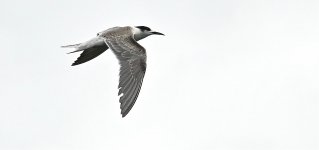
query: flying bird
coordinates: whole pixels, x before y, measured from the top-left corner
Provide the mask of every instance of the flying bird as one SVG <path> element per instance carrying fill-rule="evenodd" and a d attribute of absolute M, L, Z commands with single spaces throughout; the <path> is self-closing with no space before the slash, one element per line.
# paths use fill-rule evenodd
<path fill-rule="evenodd" d="M 120 100 L 121 105 L 120 105 L 122 117 L 126 116 L 132 108 L 135 103 L 140 92 L 143 80 L 146 70 L 146 49 L 136 42 L 151 35 L 165 35 L 163 34 L 152 30 L 148 27 L 144 26 L 126 26 L 124 27 L 115 27 L 105 30 L 101 32 L 97 33 L 97 36 L 85 42 L 77 44 L 71 45 L 61 46 L 64 48 L 75 48 L 75 50 L 69 53 L 73 53 L 82 51 L 82 52 L 75 62 L 71 65 L 73 66 L 78 65 L 84 63 L 93 59 L 101 54 L 109 48 L 111 49 L 116 56 L 118 60 L 120 65 L 119 82 L 118 88 L 119 90 L 118 95 L 121 95 Z"/>

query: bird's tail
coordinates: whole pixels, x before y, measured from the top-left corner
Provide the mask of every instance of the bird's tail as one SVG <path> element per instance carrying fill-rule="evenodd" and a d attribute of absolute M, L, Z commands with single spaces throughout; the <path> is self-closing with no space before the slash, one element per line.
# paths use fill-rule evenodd
<path fill-rule="evenodd" d="M 76 48 L 76 50 L 68 53 L 67 54 L 73 53 L 81 51 L 83 51 L 83 49 L 78 49 L 80 44 L 82 43 L 78 43 L 78 44 L 69 45 L 61 46 L 61 48 Z"/>
<path fill-rule="evenodd" d="M 61 46 L 63 48 L 76 48 L 82 43 L 78 43 L 78 44 L 69 45 Z"/>

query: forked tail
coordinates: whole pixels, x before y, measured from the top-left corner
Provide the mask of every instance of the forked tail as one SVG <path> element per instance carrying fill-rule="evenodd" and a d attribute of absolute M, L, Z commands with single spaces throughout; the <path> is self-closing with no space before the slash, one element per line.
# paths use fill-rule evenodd
<path fill-rule="evenodd" d="M 77 48 L 81 43 L 77 44 L 70 45 L 60 46 L 63 48 Z"/>
<path fill-rule="evenodd" d="M 83 49 L 78 49 L 78 48 L 81 43 L 77 44 L 69 45 L 61 46 L 61 48 L 74 48 L 77 50 L 67 53 L 68 54 L 73 53 L 81 51 L 83 51 Z"/>

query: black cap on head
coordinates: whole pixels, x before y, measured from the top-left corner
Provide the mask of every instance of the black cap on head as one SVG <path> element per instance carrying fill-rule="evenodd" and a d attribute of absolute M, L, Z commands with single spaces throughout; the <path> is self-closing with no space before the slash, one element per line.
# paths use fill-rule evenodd
<path fill-rule="evenodd" d="M 148 27 L 144 26 L 136 26 L 136 28 L 138 28 L 142 30 L 142 31 L 146 31 L 145 30 L 147 31 L 151 31 L 152 30 Z"/>

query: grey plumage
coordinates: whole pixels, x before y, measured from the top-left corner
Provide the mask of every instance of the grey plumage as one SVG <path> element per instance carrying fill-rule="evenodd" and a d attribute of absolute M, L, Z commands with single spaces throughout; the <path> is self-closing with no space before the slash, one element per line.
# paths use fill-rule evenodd
<path fill-rule="evenodd" d="M 144 48 L 139 44 L 135 41 L 130 27 L 124 28 L 114 28 L 104 33 L 100 34 L 100 36 L 104 37 L 107 44 L 114 53 L 119 61 L 120 65 L 120 74 L 119 87 L 118 85 L 119 91 L 119 95 L 124 94 L 120 98 L 121 107 L 121 111 L 122 117 L 125 117 L 131 109 L 135 103 L 141 88 L 143 80 L 146 70 L 146 52 Z"/>
<path fill-rule="evenodd" d="M 70 53 L 76 52 L 83 51 L 76 61 L 72 65 L 72 66 L 80 64 L 91 60 L 110 48 L 116 56 L 119 61 L 120 66 L 119 81 L 118 89 L 119 89 L 118 95 L 121 95 L 120 99 L 121 107 L 120 105 L 122 117 L 126 116 L 132 108 L 136 101 L 140 91 L 142 85 L 146 70 L 146 51 L 137 41 L 146 37 L 153 34 L 164 35 L 158 32 L 152 31 L 148 27 L 142 26 L 132 27 L 128 26 L 126 27 L 115 27 L 98 33 L 96 37 L 88 41 L 83 43 L 65 46 L 66 47 L 72 47 L 77 48 Z"/>

